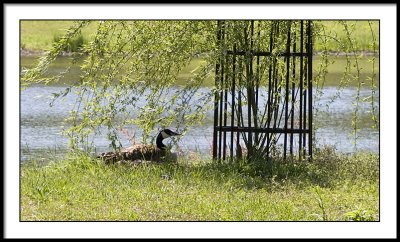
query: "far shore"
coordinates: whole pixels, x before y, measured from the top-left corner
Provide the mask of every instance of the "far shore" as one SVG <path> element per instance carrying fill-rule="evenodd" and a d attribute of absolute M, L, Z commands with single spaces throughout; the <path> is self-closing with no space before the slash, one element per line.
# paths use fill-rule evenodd
<path fill-rule="evenodd" d="M 326 55 L 331 56 L 346 56 L 346 55 L 350 56 L 359 55 L 368 56 L 372 56 L 376 55 L 379 56 L 379 53 L 370 51 L 361 51 L 357 52 L 350 53 L 342 52 L 327 52 Z M 20 56 L 23 57 L 38 57 L 42 56 L 47 52 L 44 50 L 22 49 L 20 49 L 20 50 Z M 60 56 L 72 56 L 74 52 L 62 52 Z M 317 51 L 319 52 L 314 52 L 314 56 L 320 56 L 324 54 L 324 52 Z"/>

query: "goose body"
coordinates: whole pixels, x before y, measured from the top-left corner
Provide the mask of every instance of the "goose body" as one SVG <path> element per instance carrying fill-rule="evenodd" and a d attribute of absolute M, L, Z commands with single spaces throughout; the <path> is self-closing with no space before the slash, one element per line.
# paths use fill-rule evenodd
<path fill-rule="evenodd" d="M 160 162 L 166 158 L 177 158 L 165 148 L 167 147 L 162 143 L 163 139 L 173 136 L 181 135 L 168 129 L 165 129 L 160 131 L 156 139 L 156 145 L 151 145 L 139 144 L 128 147 L 121 150 L 120 151 L 103 153 L 97 157 L 104 160 L 106 164 L 121 162 L 140 163 L 144 161 L 149 162 Z"/>

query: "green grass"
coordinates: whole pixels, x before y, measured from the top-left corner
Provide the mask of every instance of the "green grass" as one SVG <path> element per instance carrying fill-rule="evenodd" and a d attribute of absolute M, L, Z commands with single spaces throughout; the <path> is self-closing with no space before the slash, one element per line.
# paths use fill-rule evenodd
<path fill-rule="evenodd" d="M 362 20 L 358 21 L 345 21 L 349 27 L 349 31 L 352 31 L 351 36 L 355 41 L 355 51 L 372 51 L 374 50 L 372 45 L 373 41 L 373 37 L 371 31 L 368 21 Z M 339 43 L 337 41 L 343 42 L 347 42 L 347 35 L 344 26 L 337 21 L 321 21 L 326 30 L 325 34 L 329 36 L 327 49 L 334 52 L 340 49 Z M 379 50 L 379 21 L 371 21 L 371 25 L 376 41 L 376 50 Z M 324 50 L 323 43 L 320 38 L 316 38 L 314 45 L 314 51 L 318 52 Z"/>
<path fill-rule="evenodd" d="M 21 35 L 20 38 L 21 48 L 25 49 L 34 50 L 46 50 L 50 48 L 55 39 L 63 35 L 67 29 L 71 26 L 73 21 L 55 21 L 57 20 L 49 21 L 40 21 L 22 20 L 20 23 L 20 31 Z M 88 27 L 83 29 L 82 34 L 83 38 L 87 40 L 90 39 L 91 35 L 95 33 L 97 27 L 95 23 L 91 23 Z"/>
<path fill-rule="evenodd" d="M 45 50 L 51 47 L 55 37 L 62 35 L 68 27 L 72 26 L 72 21 L 31 21 L 23 20 L 21 23 L 21 48 L 32 50 Z M 349 24 L 356 24 L 352 36 L 357 42 L 356 50 L 365 51 L 371 51 L 373 50 L 371 45 L 372 39 L 370 28 L 367 21 L 348 21 Z M 328 35 L 333 36 L 336 34 L 335 39 L 342 40 L 346 39 L 346 35 L 343 26 L 336 21 L 320 21 L 326 27 Z M 90 40 L 91 36 L 95 33 L 97 26 L 95 22 L 84 28 L 82 34 L 85 40 Z M 318 37 L 314 44 L 314 51 L 318 52 L 323 50 L 322 43 Z M 338 45 L 336 41 L 329 41 L 327 48 L 330 51 L 334 51 L 338 49 Z M 379 35 L 379 21 L 374 21 L 372 26 L 377 39 Z M 379 49 L 379 40 L 376 48 Z M 330 37 L 329 40 L 333 40 Z"/>
<path fill-rule="evenodd" d="M 378 186 L 379 163 L 377 155 L 363 154 L 351 156 L 340 155 L 325 149 L 317 155 L 313 162 L 284 162 L 278 159 L 271 163 L 239 164 L 231 165 L 217 163 L 195 157 L 187 157 L 177 163 L 168 163 L 133 166 L 125 165 L 105 165 L 86 156 L 78 156 L 69 158 L 46 165 L 25 164 L 21 166 L 21 221 L 196 221 L 316 221 L 379 220 L 379 193 Z"/>

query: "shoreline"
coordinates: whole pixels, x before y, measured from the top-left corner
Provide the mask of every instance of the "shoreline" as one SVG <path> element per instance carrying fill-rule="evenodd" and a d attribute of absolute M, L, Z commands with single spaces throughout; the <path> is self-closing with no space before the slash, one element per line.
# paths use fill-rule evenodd
<path fill-rule="evenodd" d="M 325 55 L 332 56 L 353 56 L 357 55 L 368 56 L 375 56 L 379 57 L 379 52 L 365 51 L 361 51 L 349 53 L 343 52 L 337 52 L 329 51 L 325 53 L 327 54 Z M 20 56 L 23 57 L 38 57 L 42 56 L 47 52 L 44 50 L 22 49 L 20 49 L 20 50 Z M 62 52 L 60 56 L 71 56 L 76 52 Z M 324 55 L 324 52 L 320 51 L 313 52 L 313 56 L 320 56 Z"/>
<path fill-rule="evenodd" d="M 47 51 L 43 50 L 24 49 L 20 49 L 20 56 L 23 57 L 40 57 L 44 55 Z M 75 53 L 73 52 L 65 52 L 63 51 L 60 56 L 71 56 Z"/>

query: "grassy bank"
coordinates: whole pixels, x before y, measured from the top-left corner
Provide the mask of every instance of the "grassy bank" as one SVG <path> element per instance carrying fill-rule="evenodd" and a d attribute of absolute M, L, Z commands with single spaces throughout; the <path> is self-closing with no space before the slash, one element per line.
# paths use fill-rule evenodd
<path fill-rule="evenodd" d="M 122 165 L 105 165 L 86 156 L 74 157 L 42 166 L 27 164 L 21 166 L 21 221 L 176 221 L 318 221 L 379 220 L 379 163 L 377 155 L 363 154 L 351 156 L 338 155 L 328 150 L 324 150 L 318 154 L 313 162 L 284 162 L 277 160 L 270 163 L 262 163 L 251 166 L 242 164 L 231 165 L 219 164 L 197 158 L 186 158 L 174 164 L 170 163 L 134 166 Z"/>
<path fill-rule="evenodd" d="M 56 21 L 21 21 L 20 27 L 21 39 L 21 48 L 32 51 L 37 50 L 45 50 L 50 48 L 55 39 L 63 34 L 71 25 L 73 21 Z M 372 37 L 370 27 L 367 21 L 347 21 L 348 25 L 355 24 L 354 30 L 350 35 L 356 40 L 357 44 L 355 47 L 357 51 L 374 51 L 371 45 L 372 41 Z M 343 26 L 336 21 L 320 21 L 325 28 L 325 34 L 335 38 L 328 38 L 328 40 L 333 40 L 334 39 L 342 41 L 347 38 L 346 33 L 344 30 Z M 96 31 L 97 25 L 95 21 L 82 30 L 82 35 L 85 41 L 89 41 L 91 37 Z M 339 46 L 338 42 L 334 41 L 329 41 L 327 47 L 327 51 L 334 51 L 338 50 Z M 317 52 L 324 50 L 323 44 L 319 38 L 316 38 L 314 45 L 314 51 Z M 379 21 L 373 21 L 372 28 L 376 36 L 377 39 L 379 35 Z M 379 47 L 379 40 L 377 43 L 377 50 Z"/>
<path fill-rule="evenodd" d="M 22 49 L 26 49 L 32 51 L 41 51 L 49 49 L 54 41 L 56 39 L 64 34 L 68 28 L 72 25 L 72 21 L 60 21 L 56 20 L 48 21 L 32 21 L 20 21 L 20 43 Z M 95 33 L 97 25 L 94 23 L 85 28 L 84 28 L 82 32 L 82 36 L 87 40 L 89 40 L 91 35 Z"/>
<path fill-rule="evenodd" d="M 361 51 L 374 52 L 374 49 L 372 45 L 373 41 L 373 37 L 375 37 L 376 41 L 376 50 L 379 50 L 379 21 L 372 21 L 370 27 L 368 21 L 346 21 L 350 35 L 353 40 L 355 51 Z M 336 52 L 336 50 L 340 49 L 340 43 L 345 42 L 348 37 L 344 26 L 337 21 L 321 21 L 322 26 L 325 28 L 325 31 L 320 31 L 320 36 L 325 35 L 329 36 L 327 39 L 327 50 L 329 51 Z M 313 47 L 315 52 L 319 52 L 324 50 L 324 44 L 321 38 L 316 38 Z M 373 36 L 371 32 L 371 27 L 374 35 Z"/>

